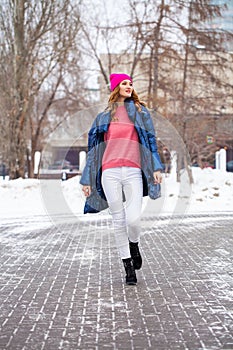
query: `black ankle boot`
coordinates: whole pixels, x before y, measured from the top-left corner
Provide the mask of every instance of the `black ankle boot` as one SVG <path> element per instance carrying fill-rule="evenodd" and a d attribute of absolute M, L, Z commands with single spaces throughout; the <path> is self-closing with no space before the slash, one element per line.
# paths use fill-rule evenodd
<path fill-rule="evenodd" d="M 137 280 L 135 270 L 133 264 L 133 262 L 131 258 L 126 258 L 128 259 L 122 259 L 126 273 L 126 284 L 131 285 L 135 285 L 137 284 Z"/>
<path fill-rule="evenodd" d="M 141 268 L 142 264 L 142 258 L 139 250 L 138 243 L 129 242 L 129 245 L 131 257 L 133 261 L 134 268 L 135 270 L 139 270 Z"/>

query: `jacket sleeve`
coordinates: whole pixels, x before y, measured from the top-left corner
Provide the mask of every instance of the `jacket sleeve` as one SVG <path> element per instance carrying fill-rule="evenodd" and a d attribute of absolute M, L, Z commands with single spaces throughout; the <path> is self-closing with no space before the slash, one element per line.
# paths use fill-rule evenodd
<path fill-rule="evenodd" d="M 80 184 L 92 186 L 93 171 L 93 167 L 95 163 L 96 152 L 97 138 L 97 130 L 96 119 L 93 123 L 91 128 L 88 134 L 88 151 L 86 163 L 85 167 L 84 167 L 80 181 Z"/>
<path fill-rule="evenodd" d="M 143 118 L 145 129 L 146 135 L 147 133 L 147 138 L 152 157 L 152 163 L 153 171 L 162 170 L 163 168 L 158 151 L 158 149 L 156 139 L 156 135 L 152 119 L 150 114 L 147 108 L 143 107 L 142 108 Z"/>

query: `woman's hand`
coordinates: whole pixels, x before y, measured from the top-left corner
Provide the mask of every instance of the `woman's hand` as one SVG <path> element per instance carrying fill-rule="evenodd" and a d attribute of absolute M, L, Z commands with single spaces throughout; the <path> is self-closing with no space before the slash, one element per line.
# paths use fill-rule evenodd
<path fill-rule="evenodd" d="M 157 184 L 161 184 L 162 182 L 162 175 L 161 171 L 156 171 L 153 173 L 154 179 L 154 183 Z"/>
<path fill-rule="evenodd" d="M 82 189 L 83 192 L 85 196 L 86 197 L 90 196 L 91 192 L 91 186 L 87 185 L 84 185 Z"/>

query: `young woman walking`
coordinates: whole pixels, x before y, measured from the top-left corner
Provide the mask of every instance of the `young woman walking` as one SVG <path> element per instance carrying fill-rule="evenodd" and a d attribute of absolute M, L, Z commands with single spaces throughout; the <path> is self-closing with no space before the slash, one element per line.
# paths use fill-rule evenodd
<path fill-rule="evenodd" d="M 140 220 L 142 208 L 142 197 L 148 195 L 154 199 L 160 197 L 160 185 L 162 181 L 162 166 L 157 148 L 154 126 L 149 112 L 144 103 L 139 98 L 133 86 L 132 78 L 126 74 L 110 74 L 110 81 L 111 92 L 106 110 L 97 115 L 88 134 L 88 155 L 86 165 L 83 171 L 80 182 L 83 186 L 83 191 L 86 198 L 84 213 L 97 212 L 109 207 L 113 222 L 116 244 L 126 272 L 126 283 L 134 286 L 137 282 L 135 270 L 141 269 L 142 259 L 139 249 L 140 233 Z"/>

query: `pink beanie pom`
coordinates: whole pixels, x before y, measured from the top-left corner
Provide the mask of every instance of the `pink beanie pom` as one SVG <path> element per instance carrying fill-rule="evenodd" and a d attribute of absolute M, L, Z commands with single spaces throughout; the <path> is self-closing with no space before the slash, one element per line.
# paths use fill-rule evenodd
<path fill-rule="evenodd" d="M 110 88 L 112 92 L 123 80 L 130 80 L 132 83 L 132 79 L 129 75 L 125 74 L 118 74 L 114 73 L 110 75 Z"/>

